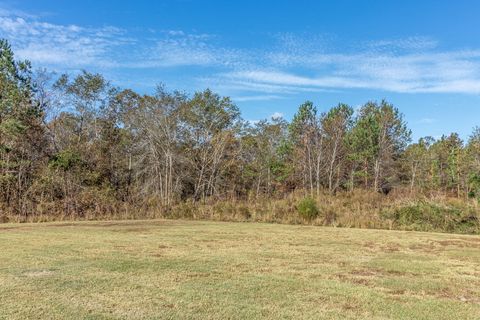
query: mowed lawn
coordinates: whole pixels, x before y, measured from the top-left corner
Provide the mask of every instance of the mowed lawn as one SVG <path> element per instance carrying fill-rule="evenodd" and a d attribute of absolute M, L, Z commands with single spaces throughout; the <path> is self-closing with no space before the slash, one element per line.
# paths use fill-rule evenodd
<path fill-rule="evenodd" d="M 445 234 L 261 224 L 154 220 L 148 221 L 95 222 L 0 225 L 0 319 L 305 319 L 480 319 L 480 237 Z"/>

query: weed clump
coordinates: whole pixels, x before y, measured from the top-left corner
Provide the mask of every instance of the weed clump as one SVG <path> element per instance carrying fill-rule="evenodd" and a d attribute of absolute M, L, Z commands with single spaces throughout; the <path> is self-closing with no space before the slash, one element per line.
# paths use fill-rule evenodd
<path fill-rule="evenodd" d="M 300 201 L 297 206 L 297 210 L 300 216 L 306 220 L 310 221 L 313 220 L 318 217 L 319 213 L 319 210 L 316 203 L 314 199 L 310 197 L 306 197 L 301 200 Z"/>

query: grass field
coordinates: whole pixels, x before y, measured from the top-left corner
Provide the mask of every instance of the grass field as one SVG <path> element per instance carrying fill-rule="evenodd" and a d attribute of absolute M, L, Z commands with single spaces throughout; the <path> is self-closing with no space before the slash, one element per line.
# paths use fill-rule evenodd
<path fill-rule="evenodd" d="M 480 319 L 480 237 L 443 234 L 246 223 L 200 222 L 155 220 L 149 221 L 97 222 L 0 225 L 0 319 L 289 319 Z"/>

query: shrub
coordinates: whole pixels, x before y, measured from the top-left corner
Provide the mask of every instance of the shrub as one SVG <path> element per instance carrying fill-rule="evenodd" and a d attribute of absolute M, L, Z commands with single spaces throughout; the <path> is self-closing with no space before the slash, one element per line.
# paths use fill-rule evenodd
<path fill-rule="evenodd" d="M 319 211 L 317 206 L 315 200 L 310 197 L 305 197 L 305 198 L 301 200 L 298 204 L 297 208 L 298 212 L 302 218 L 303 218 L 310 221 L 314 219 L 319 215 Z"/>
<path fill-rule="evenodd" d="M 469 184 L 470 190 L 468 194 L 469 197 L 472 198 L 476 198 L 480 200 L 480 174 L 474 174 L 469 177 Z"/>
<path fill-rule="evenodd" d="M 50 167 L 56 169 L 58 168 L 67 171 L 77 165 L 81 163 L 81 157 L 77 152 L 70 150 L 67 149 L 56 154 L 50 159 L 49 164 Z"/>
<path fill-rule="evenodd" d="M 383 217 L 392 220 L 396 225 L 409 230 L 426 231 L 436 231 L 466 233 L 478 233 L 479 221 L 476 213 L 465 206 L 461 207 L 453 204 L 447 205 L 448 204 L 441 205 L 426 201 L 419 201 L 414 203 L 408 204 L 394 209 L 390 211 L 383 212 Z"/>

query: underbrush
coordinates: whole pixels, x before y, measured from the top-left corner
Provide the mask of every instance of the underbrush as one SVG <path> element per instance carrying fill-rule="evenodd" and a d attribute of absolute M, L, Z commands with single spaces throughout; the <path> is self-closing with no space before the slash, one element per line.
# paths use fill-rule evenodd
<path fill-rule="evenodd" d="M 424 200 L 413 201 L 402 206 L 384 212 L 383 216 L 393 222 L 394 228 L 399 229 L 421 231 L 434 231 L 458 233 L 478 233 L 479 229 L 479 217 L 478 213 L 474 208 L 458 203 L 447 203 L 449 202 L 440 203 Z"/>
<path fill-rule="evenodd" d="M 159 218 L 226 221 L 261 222 L 291 224 L 306 224 L 338 227 L 387 229 L 475 234 L 480 233 L 480 209 L 477 200 L 434 195 L 430 196 L 416 196 L 406 192 L 396 191 L 387 196 L 362 190 L 332 194 L 324 193 L 313 196 L 300 191 L 294 192 L 284 197 L 258 198 L 242 200 L 235 199 L 225 200 L 211 199 L 201 202 L 188 201 L 167 207 L 162 207 L 153 199 L 137 206 L 116 202 L 107 194 L 83 194 L 65 213 L 64 206 L 57 203 L 44 203 L 38 206 L 35 214 L 23 215 L 8 214 L 0 209 L 0 222 L 42 222 L 58 220 L 102 220 Z"/>
<path fill-rule="evenodd" d="M 364 228 L 387 229 L 475 234 L 480 233 L 480 209 L 477 201 L 437 196 L 412 196 L 408 194 L 395 193 L 385 196 L 380 194 L 356 190 L 335 195 L 323 194 L 312 197 L 301 192 L 291 194 L 283 198 L 277 199 L 269 199 L 263 198 L 254 200 L 208 201 L 203 203 L 187 202 L 174 207 L 167 211 L 160 213 L 161 218 L 175 218 L 226 221 L 241 221 L 316 225 L 355 228 Z"/>

